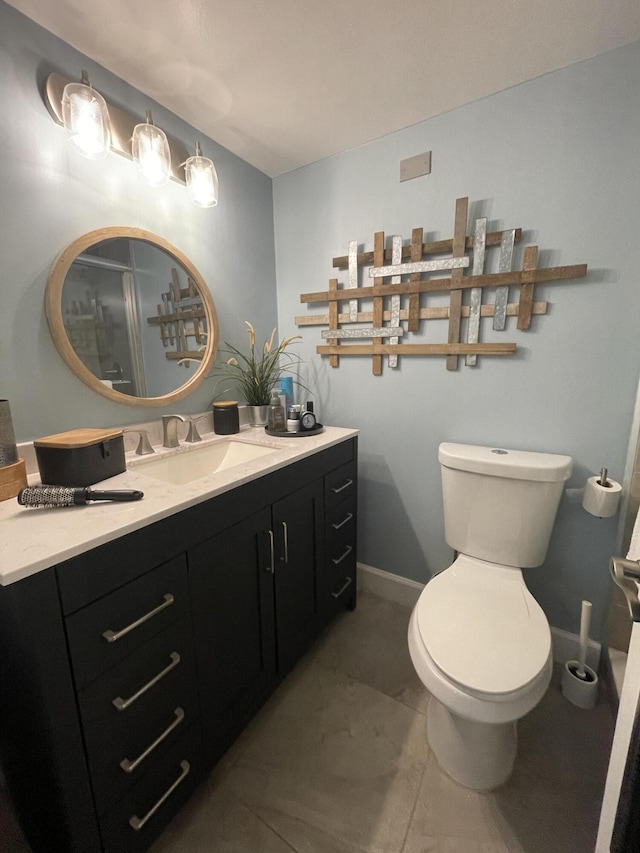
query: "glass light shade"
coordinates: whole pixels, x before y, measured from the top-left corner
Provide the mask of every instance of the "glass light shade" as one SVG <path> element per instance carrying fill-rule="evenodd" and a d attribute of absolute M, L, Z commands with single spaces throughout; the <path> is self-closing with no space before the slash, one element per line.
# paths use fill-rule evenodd
<path fill-rule="evenodd" d="M 108 109 L 104 98 L 89 85 L 84 83 L 69 83 L 64 88 L 62 102 L 63 123 L 71 135 L 69 141 L 72 147 L 78 152 L 89 159 L 104 159 L 110 151 L 110 123 Z"/>
<path fill-rule="evenodd" d="M 200 155 L 198 147 L 196 155 L 187 159 L 185 165 L 186 183 L 190 200 L 197 206 L 204 208 L 216 206 L 218 202 L 218 176 L 213 162 L 208 158 Z"/>
<path fill-rule="evenodd" d="M 135 125 L 132 138 L 132 155 L 138 166 L 138 172 L 142 180 L 150 186 L 159 187 L 166 185 L 169 181 L 171 172 L 171 156 L 168 141 L 164 131 L 150 122 Z"/>

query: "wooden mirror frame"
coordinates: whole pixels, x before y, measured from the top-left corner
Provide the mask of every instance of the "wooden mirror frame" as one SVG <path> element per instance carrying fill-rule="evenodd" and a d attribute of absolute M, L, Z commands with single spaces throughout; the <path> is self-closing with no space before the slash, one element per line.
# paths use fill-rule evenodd
<path fill-rule="evenodd" d="M 70 370 L 86 385 L 94 391 L 116 403 L 142 407 L 162 407 L 183 399 L 195 390 L 207 377 L 216 357 L 218 348 L 218 327 L 217 316 L 213 299 L 201 275 L 185 255 L 162 237 L 142 229 L 125 226 L 113 226 L 95 230 L 81 236 L 64 249 L 56 259 L 50 271 L 45 290 L 45 313 L 55 347 Z M 68 272 L 78 256 L 97 243 L 114 238 L 137 239 L 153 244 L 164 251 L 180 265 L 195 282 L 201 297 L 206 317 L 208 334 L 206 349 L 200 366 L 193 376 L 176 390 L 159 397 L 135 397 L 121 393 L 103 384 L 83 363 L 71 345 L 64 324 L 62 312 L 62 292 Z"/>

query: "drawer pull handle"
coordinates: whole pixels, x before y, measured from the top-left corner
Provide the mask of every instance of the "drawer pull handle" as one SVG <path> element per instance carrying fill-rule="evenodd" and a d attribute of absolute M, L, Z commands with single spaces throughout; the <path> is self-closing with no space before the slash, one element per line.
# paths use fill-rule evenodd
<path fill-rule="evenodd" d="M 171 663 L 135 693 L 126 699 L 118 697 L 111 702 L 119 711 L 125 710 L 130 706 L 146 692 L 157 683 L 178 665 L 181 659 L 177 651 L 170 654 Z"/>
<path fill-rule="evenodd" d="M 284 563 L 288 564 L 289 560 L 288 545 L 288 527 L 287 523 L 283 521 L 282 523 L 283 531 L 284 556 Z"/>
<path fill-rule="evenodd" d="M 352 581 L 352 577 L 347 577 L 344 584 L 338 592 L 333 592 L 331 593 L 334 598 L 339 598 L 350 585 Z"/>
<path fill-rule="evenodd" d="M 131 761 L 125 758 L 120 763 L 120 767 L 127 773 L 133 772 L 155 749 L 159 745 L 167 738 L 170 734 L 185 718 L 185 713 L 181 707 L 175 708 L 175 719 L 162 734 L 139 755 L 135 760 Z"/>
<path fill-rule="evenodd" d="M 352 479 L 348 479 L 343 485 L 337 488 L 336 487 L 332 487 L 332 493 L 337 494 L 341 492 L 345 489 L 354 484 Z"/>
<path fill-rule="evenodd" d="M 168 798 L 184 780 L 190 771 L 190 765 L 188 761 L 184 760 L 180 762 L 181 774 L 176 780 L 167 790 L 147 813 L 142 819 L 134 815 L 129 820 L 129 824 L 135 831 L 139 831 L 156 812 Z"/>
<path fill-rule="evenodd" d="M 102 636 L 109 642 L 114 642 L 127 634 L 174 603 L 175 599 L 169 592 L 163 596 L 163 603 L 153 610 L 144 615 L 126 627 L 116 632 L 110 629 L 104 632 Z"/>
<path fill-rule="evenodd" d="M 346 517 L 339 523 L 332 523 L 332 527 L 336 530 L 338 530 L 346 524 L 353 518 L 353 514 L 350 512 L 348 512 Z"/>
<path fill-rule="evenodd" d="M 340 564 L 353 550 L 352 546 L 348 545 L 343 553 L 340 557 L 336 558 L 332 558 L 332 562 L 336 565 Z"/>

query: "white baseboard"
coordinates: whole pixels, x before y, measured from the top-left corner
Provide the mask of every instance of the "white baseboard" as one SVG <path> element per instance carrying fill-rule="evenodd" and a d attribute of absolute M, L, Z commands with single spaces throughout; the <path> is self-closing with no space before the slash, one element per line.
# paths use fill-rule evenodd
<path fill-rule="evenodd" d="M 415 605 L 425 585 L 423 584 L 358 562 L 358 588 L 376 595 L 382 598 L 411 607 Z"/>
<path fill-rule="evenodd" d="M 420 583 L 362 563 L 358 563 L 358 588 L 381 597 L 413 608 L 425 586 Z M 576 660 L 579 653 L 579 635 L 551 626 L 553 657 L 554 661 L 561 663 L 571 660 Z M 601 645 L 593 640 L 589 640 L 586 663 L 597 672 L 601 654 Z"/>

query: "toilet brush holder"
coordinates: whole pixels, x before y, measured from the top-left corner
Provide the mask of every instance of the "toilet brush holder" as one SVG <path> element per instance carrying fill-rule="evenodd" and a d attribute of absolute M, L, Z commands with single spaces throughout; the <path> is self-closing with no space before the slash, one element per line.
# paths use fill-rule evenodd
<path fill-rule="evenodd" d="M 598 691 L 598 677 L 595 671 L 584 663 L 581 670 L 580 661 L 570 660 L 565 663 L 561 685 L 562 693 L 572 704 L 584 709 L 592 709 L 596 703 Z"/>

